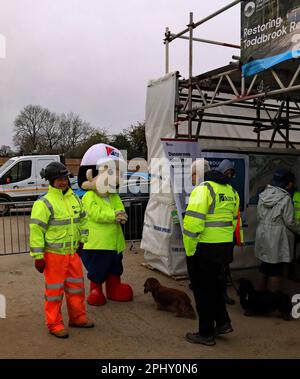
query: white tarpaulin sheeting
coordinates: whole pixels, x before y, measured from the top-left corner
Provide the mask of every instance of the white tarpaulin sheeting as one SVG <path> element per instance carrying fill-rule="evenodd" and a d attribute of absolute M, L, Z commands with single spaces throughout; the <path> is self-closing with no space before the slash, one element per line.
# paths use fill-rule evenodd
<path fill-rule="evenodd" d="M 158 193 L 151 193 L 149 201 L 145 212 L 143 234 L 141 246 L 145 251 L 145 260 L 155 268 L 168 275 L 179 274 L 186 274 L 186 270 L 185 255 L 182 244 L 182 239 L 179 225 L 173 225 L 172 214 L 176 209 L 172 192 L 164 194 Z M 177 77 L 176 73 L 171 73 L 157 80 L 149 82 L 147 91 L 146 110 L 146 138 L 148 150 L 148 162 L 151 166 L 152 158 L 165 158 L 164 150 L 161 142 L 161 138 L 174 138 L 175 134 L 174 123 L 174 118 L 175 100 Z"/>
<path fill-rule="evenodd" d="M 146 125 L 146 139 L 148 151 L 148 163 L 152 157 L 165 157 L 163 147 L 160 140 L 162 138 L 174 138 L 175 135 L 174 122 L 175 96 L 176 92 L 177 77 L 176 73 L 171 73 L 157 80 L 153 80 L 149 82 L 147 90 L 145 123 Z"/>

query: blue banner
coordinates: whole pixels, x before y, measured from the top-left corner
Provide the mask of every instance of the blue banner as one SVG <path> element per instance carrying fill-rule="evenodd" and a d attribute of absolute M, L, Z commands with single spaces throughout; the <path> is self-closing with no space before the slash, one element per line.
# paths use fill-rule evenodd
<path fill-rule="evenodd" d="M 263 71 L 284 61 L 295 58 L 299 58 L 300 54 L 300 0 L 254 0 L 252 1 L 243 1 L 241 7 L 241 51 L 242 73 L 244 77 L 253 75 Z"/>

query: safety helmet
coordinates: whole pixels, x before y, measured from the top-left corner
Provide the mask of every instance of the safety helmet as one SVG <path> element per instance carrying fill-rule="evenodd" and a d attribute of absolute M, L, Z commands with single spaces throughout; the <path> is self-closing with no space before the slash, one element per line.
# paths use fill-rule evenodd
<path fill-rule="evenodd" d="M 40 175 L 43 178 L 49 181 L 52 181 L 58 178 L 68 176 L 70 175 L 70 173 L 64 164 L 63 164 L 59 162 L 50 162 L 46 167 L 41 170 Z"/>
<path fill-rule="evenodd" d="M 92 146 L 87 150 L 83 157 L 81 162 L 81 166 L 95 166 L 98 168 L 106 163 L 110 161 L 118 161 L 125 164 L 124 158 L 119 150 L 112 146 L 103 143 L 99 143 Z"/>
<path fill-rule="evenodd" d="M 126 171 L 126 163 L 121 152 L 116 148 L 110 145 L 102 143 L 100 143 L 92 146 L 87 150 L 82 159 L 78 174 L 78 186 L 81 188 L 82 183 L 86 181 L 86 173 L 88 169 L 92 169 L 94 177 L 97 176 L 99 168 L 102 166 L 109 165 L 110 162 L 118 162 L 120 171 Z"/>

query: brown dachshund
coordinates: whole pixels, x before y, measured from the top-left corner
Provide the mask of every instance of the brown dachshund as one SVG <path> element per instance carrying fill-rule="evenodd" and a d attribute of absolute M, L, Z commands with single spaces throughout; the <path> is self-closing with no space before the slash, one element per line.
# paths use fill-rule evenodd
<path fill-rule="evenodd" d="M 144 293 L 151 292 L 154 299 L 157 305 L 157 309 L 171 311 L 176 312 L 176 317 L 183 317 L 195 319 L 196 315 L 192 306 L 190 299 L 186 293 L 180 290 L 166 287 L 162 286 L 157 279 L 153 278 L 148 278 L 144 285 Z"/>

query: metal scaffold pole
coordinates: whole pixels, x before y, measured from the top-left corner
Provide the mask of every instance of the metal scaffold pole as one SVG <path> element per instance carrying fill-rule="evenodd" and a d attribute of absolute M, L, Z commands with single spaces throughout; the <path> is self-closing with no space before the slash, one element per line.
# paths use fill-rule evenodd
<path fill-rule="evenodd" d="M 193 86 L 192 82 L 193 70 L 193 30 L 194 26 L 193 21 L 193 14 L 191 11 L 190 15 L 189 24 L 189 90 L 188 88 L 189 93 L 188 112 L 188 134 L 189 138 L 192 138 L 192 98 Z"/>
<path fill-rule="evenodd" d="M 194 24 L 193 25 L 193 29 L 204 23 L 209 20 L 222 13 L 236 5 L 242 1 L 244 0 L 237 0 L 222 8 L 210 15 L 205 18 Z M 182 31 L 174 35 L 169 39 L 169 42 L 173 41 L 174 39 L 178 38 L 186 33 L 190 31 L 190 26 Z"/>
<path fill-rule="evenodd" d="M 169 72 L 169 36 L 170 34 L 169 29 L 170 28 L 166 27 L 165 37 L 165 73 L 168 74 Z"/>

